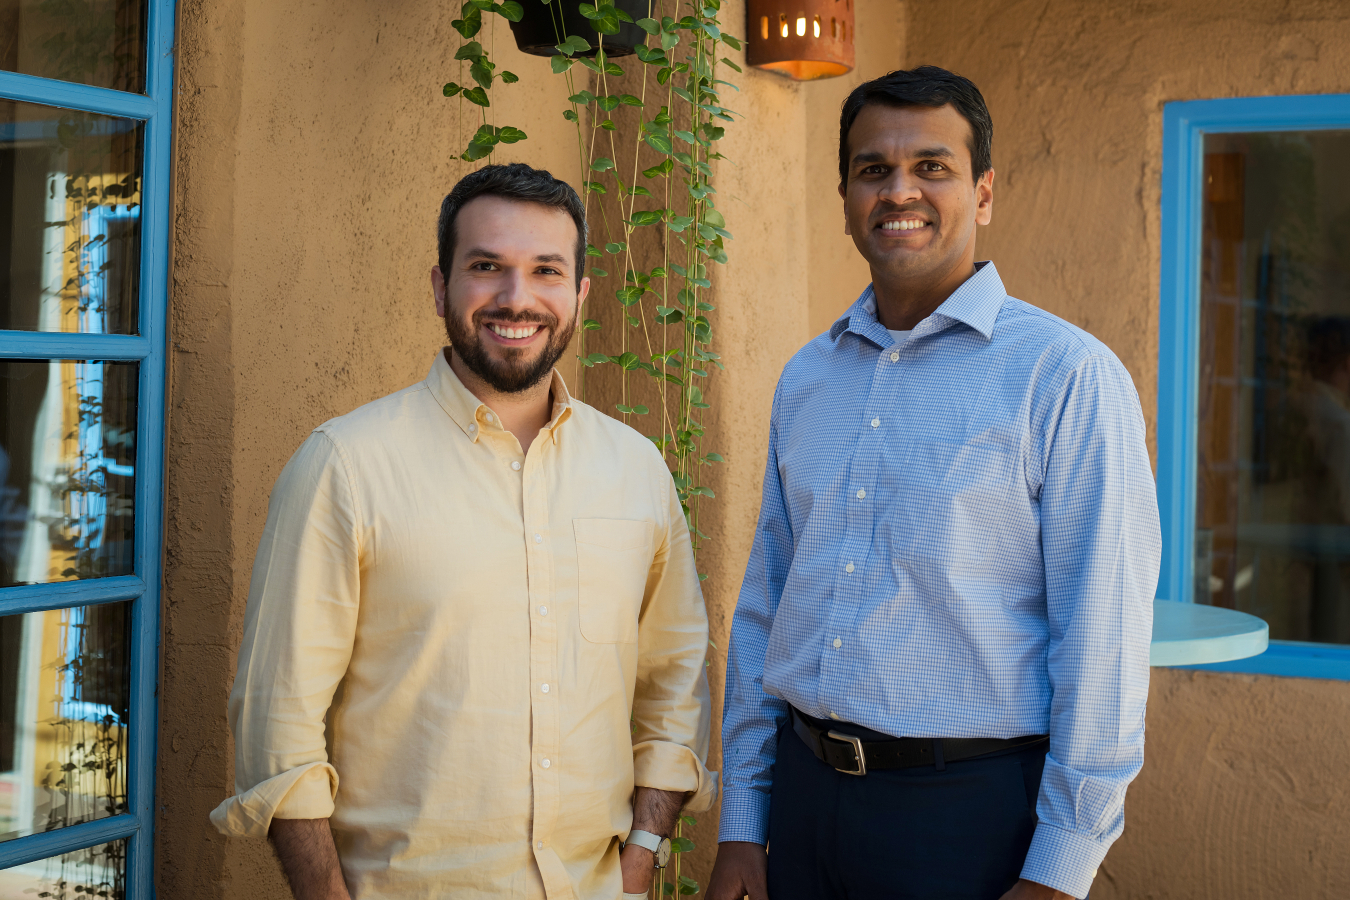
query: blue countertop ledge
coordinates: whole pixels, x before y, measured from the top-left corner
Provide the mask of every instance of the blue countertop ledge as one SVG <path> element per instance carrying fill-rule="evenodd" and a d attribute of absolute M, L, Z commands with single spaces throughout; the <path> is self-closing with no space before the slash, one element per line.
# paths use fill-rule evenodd
<path fill-rule="evenodd" d="M 1150 666 L 1179 666 L 1223 662 L 1256 656 L 1266 651 L 1269 643 L 1269 630 L 1266 622 L 1254 616 L 1234 610 L 1199 604 L 1158 599 L 1154 603 L 1154 614 L 1150 658 Z"/>

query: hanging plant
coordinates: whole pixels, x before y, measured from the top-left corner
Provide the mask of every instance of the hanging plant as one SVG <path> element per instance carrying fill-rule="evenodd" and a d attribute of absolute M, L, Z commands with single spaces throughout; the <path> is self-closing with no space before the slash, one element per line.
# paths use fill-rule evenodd
<path fill-rule="evenodd" d="M 609 267 L 623 276 L 608 306 L 596 290 L 590 304 L 600 318 L 586 318 L 580 325 L 580 362 L 586 367 L 617 366 L 620 396 L 613 411 L 646 433 L 667 459 L 687 519 L 696 556 L 706 536 L 699 528 L 701 503 L 715 496 L 699 476 L 722 457 L 703 446 L 710 370 L 724 366 L 712 343 L 714 267 L 728 262 L 725 244 L 732 237 L 716 204 L 715 163 L 725 157 L 715 149 L 734 113 L 723 104 L 723 91 L 736 86 L 718 76 L 723 67 L 741 71 L 718 47 L 742 48 L 741 40 L 720 30 L 721 0 L 606 0 L 597 3 L 551 0 L 467 0 L 453 26 L 466 40 L 454 58 L 468 64 L 469 84 L 447 83 L 442 92 L 477 107 L 481 123 L 461 156 L 465 161 L 490 160 L 497 147 L 526 139 L 524 130 L 492 121 L 490 94 L 498 80 L 507 85 L 519 80 L 514 73 L 498 70 L 479 40 L 484 13 L 507 19 L 521 51 L 550 57 L 552 72 L 566 80 L 570 104 L 561 114 L 575 124 L 584 198 L 594 244 L 587 247 L 592 278 L 609 279 Z M 664 894 L 695 894 L 699 885 L 681 873 L 678 855 L 671 882 L 661 881 Z M 682 815 L 672 849 L 678 854 L 695 849 L 681 831 L 695 820 Z M 618 320 L 619 327 L 607 333 L 599 319 Z M 621 141 L 616 116 L 627 121 Z"/>

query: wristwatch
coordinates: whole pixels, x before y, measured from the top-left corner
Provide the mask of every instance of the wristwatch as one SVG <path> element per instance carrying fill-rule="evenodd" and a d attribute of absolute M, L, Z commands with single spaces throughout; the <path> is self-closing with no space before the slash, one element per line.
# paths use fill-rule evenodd
<path fill-rule="evenodd" d="M 630 830 L 627 840 L 621 844 L 621 848 L 631 844 L 647 849 L 654 854 L 654 868 L 662 869 L 666 867 L 671 853 L 671 841 L 653 833 L 638 829 Z"/>

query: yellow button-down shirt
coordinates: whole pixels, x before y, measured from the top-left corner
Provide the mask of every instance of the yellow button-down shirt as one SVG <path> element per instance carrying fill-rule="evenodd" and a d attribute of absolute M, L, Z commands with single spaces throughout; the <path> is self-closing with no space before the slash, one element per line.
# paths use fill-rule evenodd
<path fill-rule="evenodd" d="M 669 474 L 657 450 L 636 431 L 569 397 L 560 376 L 553 374 L 553 416 L 527 452 L 437 355 L 427 380 L 316 428 L 286 467 L 275 486 L 253 574 L 230 716 L 236 742 L 236 791 L 211 816 L 226 834 L 264 836 L 272 818 L 330 818 L 347 881 L 355 898 L 619 898 L 618 840 L 630 829 L 634 785 L 692 793 L 687 809 L 706 809 L 714 800 L 717 776 L 705 768 L 711 717 L 706 675 L 707 621 L 685 521 Z"/>

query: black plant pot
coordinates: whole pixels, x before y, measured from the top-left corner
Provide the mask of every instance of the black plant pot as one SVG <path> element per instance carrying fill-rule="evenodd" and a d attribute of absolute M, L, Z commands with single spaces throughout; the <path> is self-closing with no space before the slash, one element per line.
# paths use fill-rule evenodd
<path fill-rule="evenodd" d="M 569 35 L 577 35 L 591 44 L 591 50 L 576 56 L 594 57 L 601 44 L 601 35 L 596 32 L 591 21 L 584 17 L 579 10 L 580 0 L 552 0 L 547 6 L 538 0 L 522 0 L 523 19 L 510 25 L 518 47 L 523 52 L 538 56 L 551 57 L 557 54 L 556 45 Z M 634 24 L 621 23 L 617 34 L 603 35 L 603 47 L 607 57 L 630 56 L 646 37 L 646 33 Z M 649 16 L 650 5 L 647 0 L 614 0 L 614 7 L 629 14 L 635 20 Z M 558 18 L 560 11 L 562 15 L 561 37 L 559 37 Z"/>

